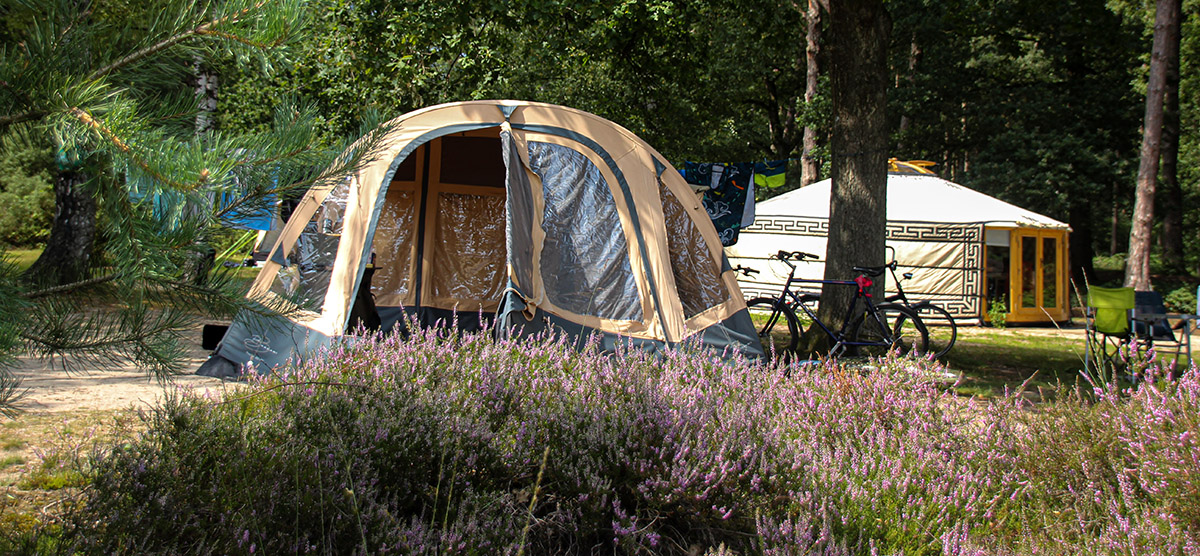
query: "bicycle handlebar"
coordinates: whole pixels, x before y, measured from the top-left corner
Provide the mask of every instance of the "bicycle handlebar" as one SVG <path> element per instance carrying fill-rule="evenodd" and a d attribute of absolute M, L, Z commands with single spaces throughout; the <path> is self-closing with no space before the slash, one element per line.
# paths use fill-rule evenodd
<path fill-rule="evenodd" d="M 820 258 L 814 254 L 798 251 L 792 251 L 790 252 L 781 250 L 771 258 L 776 258 L 785 261 L 791 259 L 803 261 L 806 260 L 816 260 Z"/>
<path fill-rule="evenodd" d="M 760 271 L 748 267 L 744 267 L 739 264 L 738 266 L 733 268 L 734 271 L 739 272 L 749 277 L 753 274 L 759 273 Z"/>

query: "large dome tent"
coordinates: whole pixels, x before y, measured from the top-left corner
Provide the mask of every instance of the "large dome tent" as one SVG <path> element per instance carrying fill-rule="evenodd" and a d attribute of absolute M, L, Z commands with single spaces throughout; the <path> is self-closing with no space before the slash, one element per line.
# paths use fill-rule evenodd
<path fill-rule="evenodd" d="M 358 321 L 376 323 L 385 331 L 406 322 L 405 314 L 427 325 L 453 322 L 461 328 L 478 328 L 482 316 L 502 335 L 526 336 L 552 328 L 580 338 L 598 335 L 606 349 L 627 340 L 653 350 L 693 341 L 728 355 L 762 356 L 762 349 L 713 226 L 691 189 L 659 153 L 629 131 L 596 115 L 560 106 L 520 101 L 472 101 L 434 106 L 406 114 L 390 122 L 377 157 L 347 178 L 315 187 L 298 203 L 247 296 L 252 300 L 277 307 L 305 297 L 309 302 L 278 323 L 239 314 L 200 374 L 229 375 L 233 368 L 251 362 L 261 373 L 309 353 L 342 335 Z M 350 318 L 367 306 L 370 319 Z"/>
<path fill-rule="evenodd" d="M 984 322 L 991 302 L 1003 301 L 1008 308 L 1008 323 L 1063 321 L 1069 319 L 1067 234 L 1068 225 L 941 178 L 923 169 L 893 162 L 887 178 L 887 245 L 894 248 L 900 274 L 912 271 L 913 277 L 902 285 L 911 299 L 928 299 L 946 309 L 956 320 Z M 732 264 L 748 266 L 763 271 L 753 277 L 740 277 L 740 285 L 746 298 L 778 294 L 787 276 L 786 268 L 767 259 L 779 250 L 810 252 L 822 256 L 820 260 L 798 265 L 797 277 L 820 279 L 823 275 L 832 181 L 827 179 L 756 204 L 756 223 L 742 232 L 737 244 L 726 249 Z M 895 293 L 895 285 L 888 275 L 886 291 Z"/>

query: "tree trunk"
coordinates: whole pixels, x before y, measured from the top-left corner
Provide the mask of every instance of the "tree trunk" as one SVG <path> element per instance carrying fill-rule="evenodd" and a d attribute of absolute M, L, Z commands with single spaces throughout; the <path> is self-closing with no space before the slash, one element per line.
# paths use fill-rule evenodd
<path fill-rule="evenodd" d="M 196 118 L 196 136 L 202 136 L 214 127 L 214 115 L 217 109 L 218 87 L 218 75 L 207 66 L 198 54 L 193 61 L 193 74 L 195 91 L 198 103 L 198 110 Z"/>
<path fill-rule="evenodd" d="M 1159 168 L 1160 146 L 1163 124 L 1164 95 L 1166 76 L 1166 55 L 1169 50 L 1170 32 L 1174 25 L 1171 20 L 1177 12 L 1176 5 L 1180 0 L 1157 0 L 1153 48 L 1151 57 L 1143 131 L 1143 135 L 1129 248 L 1124 284 L 1140 291 L 1150 290 L 1150 257 L 1151 235 L 1154 218 L 1153 209 L 1155 191 Z"/>
<path fill-rule="evenodd" d="M 1108 255 L 1114 255 L 1125 251 L 1122 247 L 1120 242 L 1121 238 L 1120 230 L 1122 221 L 1119 201 L 1121 198 L 1121 188 L 1119 183 L 1113 182 L 1111 189 L 1111 196 L 1112 200 L 1110 226 L 1110 241 Z"/>
<path fill-rule="evenodd" d="M 806 86 L 804 100 L 807 105 L 814 101 L 818 93 L 819 75 L 819 64 L 821 29 L 821 20 L 822 0 L 808 0 L 808 6 L 806 20 Z M 805 126 L 803 133 L 801 173 L 801 186 L 807 186 L 819 180 L 820 170 L 819 163 L 813 154 L 817 146 L 817 130 L 811 126 Z M 823 8 L 828 10 L 827 3 Z"/>
<path fill-rule="evenodd" d="M 904 79 L 909 87 L 913 87 L 915 82 L 915 74 L 917 65 L 922 53 L 921 47 L 917 41 L 917 37 L 914 33 L 911 37 L 909 55 L 907 66 L 908 72 Z M 908 147 L 903 138 L 911 126 L 911 117 L 906 113 L 900 115 L 898 130 L 901 140 L 897 145 L 897 155 L 905 157 L 908 159 L 917 158 L 924 158 L 924 156 L 914 153 L 905 154 Z"/>
<path fill-rule="evenodd" d="M 1079 285 L 1095 283 L 1093 235 L 1093 221 L 1095 216 L 1093 212 L 1093 205 L 1084 198 L 1070 203 L 1068 210 L 1071 232 L 1069 236 L 1070 270 L 1071 279 Z"/>
<path fill-rule="evenodd" d="M 195 125 L 195 135 L 203 139 L 214 127 L 218 96 L 218 76 L 198 54 L 193 60 L 193 84 L 198 104 Z M 209 274 L 215 264 L 215 249 L 205 243 L 205 237 L 197 237 L 196 246 L 197 253 L 192 265 L 187 271 L 191 283 L 197 286 L 207 285 Z"/>
<path fill-rule="evenodd" d="M 1175 273 L 1182 273 L 1184 266 L 1183 223 L 1183 192 L 1178 180 L 1178 161 L 1180 130 L 1179 88 L 1180 82 L 1180 30 L 1182 15 L 1181 1 L 1174 0 L 1175 12 L 1169 23 L 1173 26 L 1168 32 L 1165 56 L 1166 72 L 1165 80 L 1163 126 L 1161 148 L 1160 181 L 1165 202 L 1161 203 L 1163 210 L 1161 236 L 1164 265 Z"/>
<path fill-rule="evenodd" d="M 24 275 L 26 279 L 45 285 L 62 285 L 81 281 L 87 277 L 95 241 L 97 204 L 90 188 L 86 186 L 89 177 L 85 172 L 77 170 L 60 170 L 54 184 L 56 212 L 45 248 L 39 257 Z"/>
<path fill-rule="evenodd" d="M 848 280 L 854 278 L 852 267 L 858 265 L 882 265 L 885 259 L 887 150 L 888 142 L 885 113 L 888 84 L 887 52 L 890 21 L 882 0 L 841 0 L 830 4 L 831 60 L 830 68 L 833 114 L 832 143 L 832 187 L 829 229 L 824 278 L 831 280 Z M 840 327 L 854 295 L 854 288 L 826 285 L 822 290 L 819 316 L 825 323 Z M 878 280 L 872 290 L 876 300 L 883 294 L 882 280 Z"/>

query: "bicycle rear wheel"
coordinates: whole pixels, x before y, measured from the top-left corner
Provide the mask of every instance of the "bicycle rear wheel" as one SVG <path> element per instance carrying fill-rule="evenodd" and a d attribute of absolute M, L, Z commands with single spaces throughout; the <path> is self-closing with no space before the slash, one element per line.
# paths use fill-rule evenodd
<path fill-rule="evenodd" d="M 861 356 L 880 357 L 895 349 L 901 356 L 910 353 L 924 354 L 929 350 L 929 337 L 927 328 L 916 312 L 903 305 L 886 303 L 877 305 L 874 313 L 867 311 L 856 319 L 850 329 L 851 341 L 868 345 L 855 346 L 854 354 Z"/>
<path fill-rule="evenodd" d="M 797 346 L 799 337 L 799 326 L 797 318 L 793 311 L 775 298 L 759 297 L 751 300 L 747 303 L 765 352 L 771 357 L 789 361 Z M 781 320 L 786 324 L 781 324 Z"/>
<path fill-rule="evenodd" d="M 927 301 L 912 307 L 925 322 L 927 326 L 932 320 L 947 322 L 948 338 L 944 338 L 942 333 L 930 334 L 930 351 L 936 351 L 935 358 L 940 358 L 947 354 L 954 345 L 957 337 L 957 326 L 952 316 L 943 308 Z"/>

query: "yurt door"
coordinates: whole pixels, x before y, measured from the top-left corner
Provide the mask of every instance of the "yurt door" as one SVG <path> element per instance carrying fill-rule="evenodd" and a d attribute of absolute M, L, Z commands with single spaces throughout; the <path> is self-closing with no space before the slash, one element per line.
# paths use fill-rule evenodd
<path fill-rule="evenodd" d="M 1009 320 L 1016 322 L 1039 322 L 1065 320 L 1067 316 L 1066 303 L 1065 264 L 1066 258 L 1065 233 L 1060 230 L 1044 230 L 1019 229 L 1011 231 L 1011 299 Z"/>

